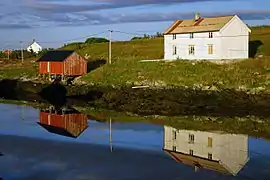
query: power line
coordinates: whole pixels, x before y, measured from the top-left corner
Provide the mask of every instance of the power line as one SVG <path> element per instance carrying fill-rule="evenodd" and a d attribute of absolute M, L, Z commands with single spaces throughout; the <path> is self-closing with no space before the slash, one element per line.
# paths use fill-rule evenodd
<path fill-rule="evenodd" d="M 95 36 L 106 33 L 108 31 L 105 31 L 101 32 L 93 34 L 87 35 L 88 36 L 79 37 L 71 39 L 58 41 L 49 41 L 45 42 L 41 41 L 37 41 L 40 43 L 61 43 L 71 41 L 79 40 L 94 36 Z"/>

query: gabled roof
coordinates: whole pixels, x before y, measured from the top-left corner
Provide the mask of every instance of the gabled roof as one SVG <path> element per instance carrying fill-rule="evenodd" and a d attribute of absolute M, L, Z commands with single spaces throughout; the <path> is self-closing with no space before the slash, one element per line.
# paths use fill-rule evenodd
<path fill-rule="evenodd" d="M 74 53 L 76 51 L 68 50 L 52 50 L 54 51 L 49 51 L 38 60 L 37 61 L 37 62 L 48 61 L 61 62 L 65 61 L 68 57 Z"/>
<path fill-rule="evenodd" d="M 221 30 L 221 28 L 225 26 L 234 16 L 221 16 L 219 17 L 214 17 L 202 18 L 202 17 L 196 21 L 194 19 L 184 20 L 178 20 L 173 23 L 165 32 L 164 34 L 176 34 L 187 33 L 200 32 L 217 31 Z"/>
<path fill-rule="evenodd" d="M 197 166 L 197 167 L 215 171 L 221 173 L 225 174 L 234 175 L 235 176 L 236 174 L 226 167 L 219 161 L 211 160 L 205 158 L 194 156 L 188 155 L 190 154 L 185 154 L 180 152 L 176 152 L 164 149 L 164 151 L 172 157 L 176 162 L 185 164 L 191 166 Z"/>
<path fill-rule="evenodd" d="M 32 42 L 32 44 L 31 42 L 28 46 L 28 48 L 34 44 L 35 43 L 41 47 L 35 40 L 35 38 Z"/>

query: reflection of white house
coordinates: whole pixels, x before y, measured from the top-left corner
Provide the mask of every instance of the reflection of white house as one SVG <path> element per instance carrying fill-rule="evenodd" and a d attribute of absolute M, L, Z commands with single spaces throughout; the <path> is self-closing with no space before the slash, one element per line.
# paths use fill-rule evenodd
<path fill-rule="evenodd" d="M 182 20 L 177 20 L 165 31 L 164 36 L 164 59 L 171 60 L 178 59 L 187 59 L 191 60 L 202 59 L 215 59 L 219 60 L 224 59 L 244 59 L 249 57 L 249 34 L 251 31 L 243 21 L 236 15 L 232 16 L 210 17 L 206 18 L 202 17 L 197 13 L 194 19 Z"/>
<path fill-rule="evenodd" d="M 34 51 L 32 52 L 37 53 L 41 51 L 42 51 L 42 47 L 34 40 L 33 41 L 27 48 L 28 53 L 29 52 Z"/>
<path fill-rule="evenodd" d="M 164 151 L 168 153 L 172 158 L 178 162 L 192 166 L 194 166 L 196 171 L 197 169 L 202 168 L 213 170 L 222 173 L 226 174 L 237 175 L 240 170 L 245 166 L 249 159 L 248 154 L 248 137 L 245 135 L 225 134 L 217 132 L 206 132 L 186 130 L 178 130 L 172 127 L 164 126 Z"/>

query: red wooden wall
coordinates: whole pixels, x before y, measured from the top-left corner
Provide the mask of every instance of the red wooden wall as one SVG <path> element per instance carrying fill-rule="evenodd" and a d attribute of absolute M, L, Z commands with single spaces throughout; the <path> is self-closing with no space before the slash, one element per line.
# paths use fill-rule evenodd
<path fill-rule="evenodd" d="M 65 61 L 61 62 L 53 62 L 48 60 L 47 62 L 45 61 L 39 62 L 39 74 L 55 74 L 59 75 L 76 76 L 80 76 L 86 74 L 87 74 L 87 61 L 81 56 L 76 53 L 73 53 L 72 55 L 68 57 Z"/>
<path fill-rule="evenodd" d="M 40 123 L 43 124 L 64 129 L 72 134 L 72 135 L 77 136 L 88 126 L 87 119 L 88 121 L 87 115 L 78 113 L 68 114 L 61 115 L 57 114 L 52 114 L 44 112 L 40 112 Z"/>

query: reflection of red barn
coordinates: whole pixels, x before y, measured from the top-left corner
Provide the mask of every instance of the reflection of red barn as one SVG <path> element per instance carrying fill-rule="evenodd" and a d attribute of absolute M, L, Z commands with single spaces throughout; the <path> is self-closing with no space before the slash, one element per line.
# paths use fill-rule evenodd
<path fill-rule="evenodd" d="M 49 51 L 37 61 L 39 64 L 39 74 L 46 75 L 44 74 L 51 75 L 55 75 L 74 76 L 79 76 L 83 75 L 87 73 L 87 62 L 84 57 L 81 56 L 74 51 L 66 50 L 57 50 L 53 51 Z"/>
<path fill-rule="evenodd" d="M 87 119 L 88 121 L 87 115 L 79 113 L 80 112 L 74 111 L 65 112 L 63 113 L 58 111 L 58 112 L 51 113 L 47 111 L 41 111 L 40 114 L 40 120 L 39 124 L 49 132 L 61 135 L 75 138 L 79 136 L 88 126 Z"/>

